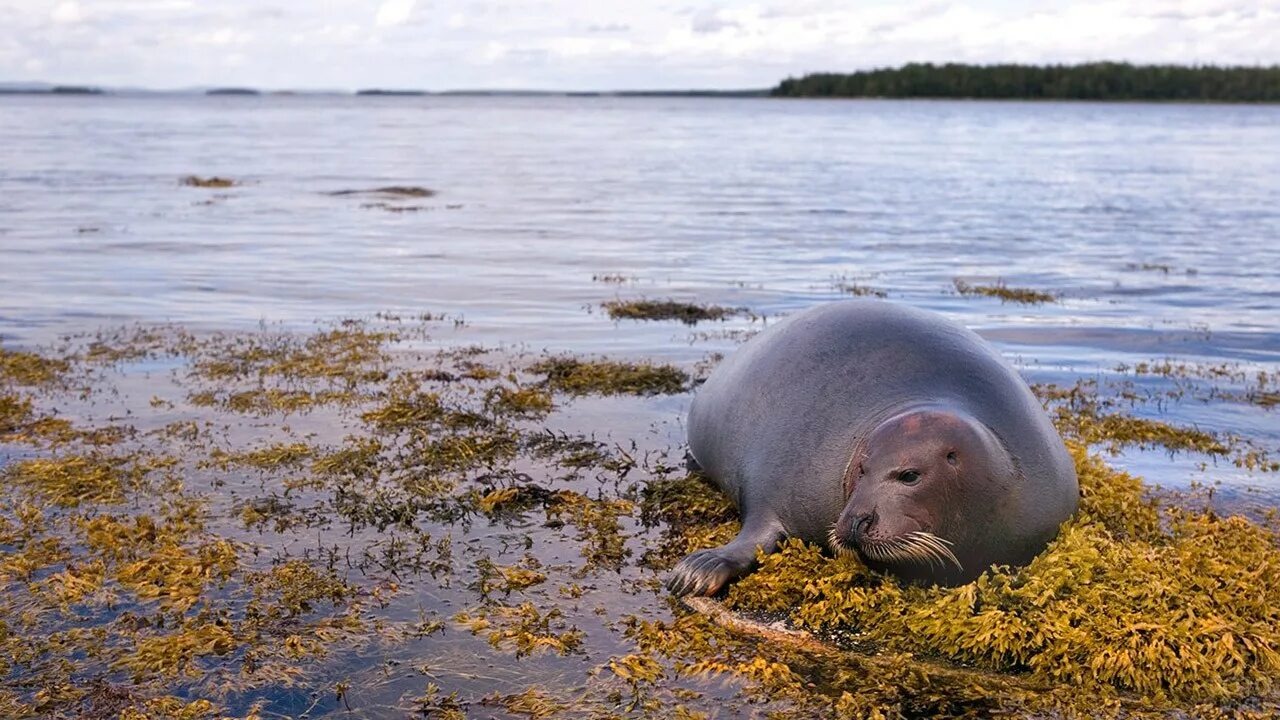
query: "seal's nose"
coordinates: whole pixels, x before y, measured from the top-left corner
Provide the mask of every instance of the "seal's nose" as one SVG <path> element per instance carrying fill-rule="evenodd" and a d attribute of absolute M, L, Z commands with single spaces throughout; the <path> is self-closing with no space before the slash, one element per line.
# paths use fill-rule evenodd
<path fill-rule="evenodd" d="M 854 520 L 852 527 L 852 534 L 855 541 L 861 543 L 866 537 L 873 527 L 876 521 L 876 514 L 874 512 L 860 515 Z"/>

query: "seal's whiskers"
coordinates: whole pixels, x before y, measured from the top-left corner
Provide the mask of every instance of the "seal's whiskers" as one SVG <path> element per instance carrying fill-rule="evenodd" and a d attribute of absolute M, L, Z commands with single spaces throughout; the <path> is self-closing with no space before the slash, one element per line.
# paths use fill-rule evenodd
<path fill-rule="evenodd" d="M 945 567 L 948 563 L 953 564 L 959 571 L 964 569 L 950 547 L 953 543 L 926 531 L 915 531 L 889 540 L 865 542 L 861 547 L 863 554 L 870 559 L 882 562 L 902 562 L 924 564 L 931 566 Z"/>
<path fill-rule="evenodd" d="M 923 531 L 915 531 L 907 535 L 909 541 L 922 547 L 931 557 L 936 558 L 940 565 L 944 566 L 948 561 L 959 570 L 963 571 L 963 567 L 951 548 L 952 542 L 931 533 Z"/>

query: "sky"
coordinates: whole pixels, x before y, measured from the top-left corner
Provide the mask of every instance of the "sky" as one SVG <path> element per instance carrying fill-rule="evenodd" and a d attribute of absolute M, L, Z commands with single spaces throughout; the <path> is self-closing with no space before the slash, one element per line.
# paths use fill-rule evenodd
<path fill-rule="evenodd" d="M 1280 65 L 1280 0 L 1097 0 L 1078 2 L 995 0 L 767 0 L 763 2 L 606 0 L 319 0 L 284 2 L 269 0 L 0 0 L 0 81 L 41 81 L 133 87 L 249 86 L 272 89 L 349 89 L 366 88 L 587 90 L 769 87 L 785 77 L 812 71 L 848 71 L 912 62 L 1075 62 L 1103 61 Z"/>

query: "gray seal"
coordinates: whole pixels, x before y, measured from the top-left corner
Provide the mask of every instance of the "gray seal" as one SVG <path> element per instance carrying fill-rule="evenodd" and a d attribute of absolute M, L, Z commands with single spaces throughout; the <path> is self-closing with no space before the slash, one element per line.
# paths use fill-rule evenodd
<path fill-rule="evenodd" d="M 852 300 L 811 307 L 759 333 L 717 367 L 695 396 L 687 421 L 691 459 L 737 504 L 742 531 L 727 545 L 695 552 L 679 562 L 666 584 L 675 595 L 711 595 L 755 567 L 757 550 L 770 554 L 786 536 L 824 545 L 836 552 L 856 552 L 867 565 L 911 582 L 954 585 L 972 580 L 993 564 L 1023 565 L 1043 549 L 1077 507 L 1080 493 L 1072 459 L 1044 410 L 1019 375 L 992 346 L 970 330 L 935 313 L 876 300 Z"/>

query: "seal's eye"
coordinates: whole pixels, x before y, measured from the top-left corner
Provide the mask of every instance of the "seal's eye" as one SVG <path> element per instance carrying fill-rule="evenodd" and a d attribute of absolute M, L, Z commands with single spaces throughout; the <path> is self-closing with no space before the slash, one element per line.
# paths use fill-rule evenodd
<path fill-rule="evenodd" d="M 920 480 L 920 473 L 915 470 L 906 470 L 898 474 L 897 478 L 899 482 L 908 485 L 916 485 Z"/>

